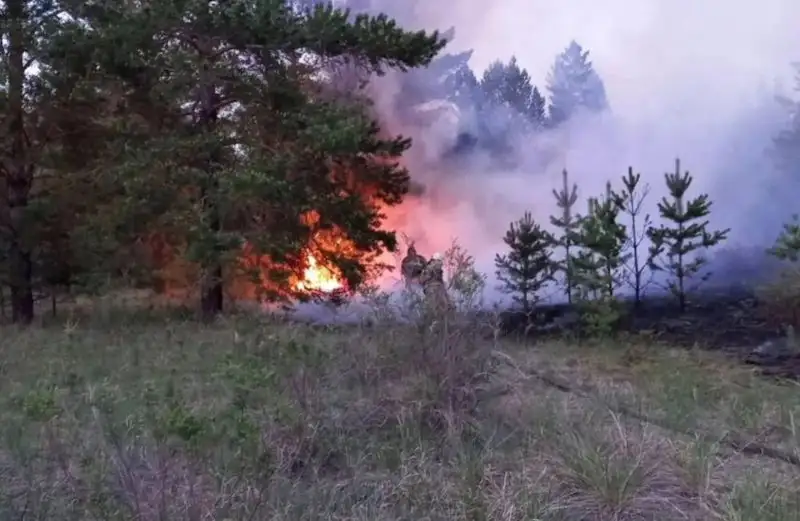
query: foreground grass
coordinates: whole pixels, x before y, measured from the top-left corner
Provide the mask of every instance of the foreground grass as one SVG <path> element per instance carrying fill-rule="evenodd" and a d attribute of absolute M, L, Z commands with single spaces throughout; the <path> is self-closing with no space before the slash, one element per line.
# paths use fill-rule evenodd
<path fill-rule="evenodd" d="M 283 519 L 444 520 L 665 520 L 788 521 L 800 519 L 800 469 L 770 458 L 746 456 L 724 445 L 729 435 L 776 447 L 787 453 L 800 453 L 800 387 L 767 381 L 712 355 L 628 343 L 586 346 L 502 344 L 474 324 L 425 327 L 317 328 L 235 317 L 211 327 L 164 317 L 77 322 L 3 335 L 0 371 L 0 519 L 197 520 Z M 622 406 L 658 420 L 659 428 L 619 413 Z M 548 386 L 536 374 L 568 383 L 578 394 Z"/>

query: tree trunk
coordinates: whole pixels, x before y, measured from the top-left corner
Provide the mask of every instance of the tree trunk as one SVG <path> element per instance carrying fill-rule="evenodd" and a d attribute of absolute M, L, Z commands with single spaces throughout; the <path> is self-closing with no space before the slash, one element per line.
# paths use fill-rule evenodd
<path fill-rule="evenodd" d="M 224 300 L 223 281 L 223 271 L 216 246 L 204 268 L 204 275 L 202 280 L 201 297 L 201 313 L 205 321 L 211 321 L 223 311 Z M 209 217 L 209 232 L 217 236 L 221 230 L 221 221 L 218 207 L 213 199 L 213 195 L 203 190 L 203 203 L 205 212 Z M 218 189 L 217 182 L 211 182 L 211 191 Z M 208 174 L 214 176 L 213 172 Z"/>
<path fill-rule="evenodd" d="M 218 262 L 217 264 L 209 268 L 202 287 L 201 304 L 201 311 L 204 320 L 211 321 L 223 311 L 224 296 L 222 278 L 222 267 Z"/>
<path fill-rule="evenodd" d="M 223 311 L 224 298 L 223 285 L 223 271 L 218 249 L 215 244 L 213 251 L 204 267 L 204 273 L 201 291 L 201 312 L 204 320 L 211 321 Z M 216 199 L 219 189 L 219 184 L 216 177 L 219 166 L 219 152 L 216 148 L 210 152 L 207 162 L 204 166 L 208 177 L 205 181 L 201 196 L 205 215 L 209 218 L 209 232 L 216 237 L 221 231 L 221 220 Z M 213 82 L 209 81 L 210 72 L 207 65 L 203 73 L 204 84 L 200 87 L 201 105 L 201 112 L 199 116 L 199 125 L 203 132 L 207 134 L 214 132 L 218 117 L 218 97 Z"/>
<path fill-rule="evenodd" d="M 7 0 L 7 12 L 9 25 L 8 68 L 9 131 L 11 142 L 10 156 L 5 167 L 8 195 L 9 225 L 9 260 L 11 295 L 12 319 L 15 323 L 28 324 L 32 322 L 34 315 L 34 305 L 32 291 L 32 265 L 30 248 L 26 239 L 26 216 L 33 171 L 28 155 L 28 145 L 24 125 L 24 43 L 24 0 Z"/>

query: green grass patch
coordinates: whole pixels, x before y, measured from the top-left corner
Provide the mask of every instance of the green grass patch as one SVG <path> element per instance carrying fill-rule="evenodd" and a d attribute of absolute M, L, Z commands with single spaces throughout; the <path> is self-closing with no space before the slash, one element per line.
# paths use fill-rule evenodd
<path fill-rule="evenodd" d="M 3 355 L 0 388 L 0 519 L 117 520 L 361 519 L 365 520 L 458 519 L 546 520 L 739 519 L 771 521 L 796 510 L 797 469 L 762 458 L 751 458 L 722 450 L 716 438 L 732 430 L 793 451 L 797 448 L 798 389 L 764 380 L 724 361 L 701 354 L 638 346 L 527 346 L 498 343 L 474 324 L 454 323 L 407 327 L 319 328 L 242 315 L 206 327 L 180 316 L 153 314 L 120 319 L 112 314 L 22 331 L 9 329 L 0 343 Z M 704 437 L 693 439 L 610 412 L 603 402 L 634 404 L 643 411 L 682 426 L 704 429 Z M 526 366 L 542 369 L 603 400 L 590 400 L 542 386 L 525 374 Z"/>

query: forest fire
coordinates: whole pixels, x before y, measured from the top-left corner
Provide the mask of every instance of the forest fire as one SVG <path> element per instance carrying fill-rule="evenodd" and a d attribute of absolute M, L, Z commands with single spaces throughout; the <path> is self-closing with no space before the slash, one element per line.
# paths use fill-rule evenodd
<path fill-rule="evenodd" d="M 339 229 L 318 229 L 313 235 L 304 253 L 305 265 L 302 270 L 290 279 L 290 285 L 296 292 L 323 295 L 339 294 L 347 289 L 347 283 L 339 269 L 325 260 L 330 254 L 349 258 L 355 258 L 359 255 L 354 245 Z M 317 212 L 311 211 L 301 217 L 305 224 L 311 227 L 317 227 L 320 217 Z"/>
<path fill-rule="evenodd" d="M 335 273 L 332 269 L 319 265 L 318 261 L 312 254 L 308 254 L 306 262 L 307 266 L 303 272 L 303 277 L 294 284 L 297 291 L 304 291 L 330 293 L 344 288 L 344 283 L 341 277 Z"/>
<path fill-rule="evenodd" d="M 237 300 L 252 301 L 277 297 L 294 299 L 302 295 L 315 299 L 337 301 L 352 294 L 353 289 L 336 263 L 336 258 L 347 262 L 357 260 L 365 265 L 367 279 L 372 280 L 383 271 L 379 254 L 359 251 L 356 245 L 337 227 L 318 227 L 319 215 L 315 212 L 309 212 L 301 217 L 306 225 L 315 229 L 306 246 L 291 266 L 274 263 L 269 257 L 258 252 L 252 244 L 245 242 L 239 255 L 237 264 L 230 266 L 225 278 L 226 294 Z M 155 232 L 144 241 L 150 258 L 158 273 L 156 291 L 163 294 L 182 295 L 196 284 L 197 267 L 177 253 L 179 249 Z M 279 281 L 274 279 L 270 274 L 290 268 L 289 280 Z"/>

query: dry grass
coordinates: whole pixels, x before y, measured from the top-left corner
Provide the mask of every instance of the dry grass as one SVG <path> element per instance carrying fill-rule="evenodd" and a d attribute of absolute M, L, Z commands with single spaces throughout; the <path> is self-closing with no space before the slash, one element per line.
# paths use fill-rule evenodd
<path fill-rule="evenodd" d="M 107 520 L 248 520 L 274 519 L 627 521 L 662 520 L 789 521 L 800 519 L 800 469 L 765 457 L 748 457 L 724 445 L 731 434 L 793 453 L 800 450 L 800 387 L 763 380 L 713 355 L 626 343 L 590 346 L 506 344 L 469 321 L 425 325 L 318 328 L 249 317 L 231 317 L 212 327 L 161 312 L 118 317 L 110 311 L 101 319 L 76 319 L 24 332 L 8 332 L 1 341 L 0 519 Z M 659 428 L 614 411 L 623 406 L 659 420 Z M 555 389 L 533 373 L 570 384 L 578 394 Z"/>

